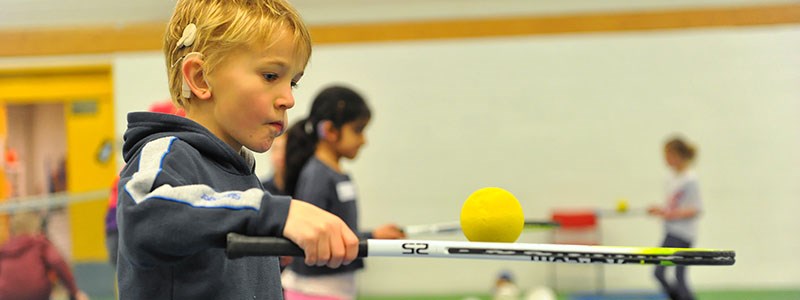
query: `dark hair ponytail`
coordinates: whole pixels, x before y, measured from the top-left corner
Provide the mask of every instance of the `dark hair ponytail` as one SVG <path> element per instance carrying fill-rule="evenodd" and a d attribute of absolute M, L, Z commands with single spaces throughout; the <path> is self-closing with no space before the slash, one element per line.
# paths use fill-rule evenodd
<path fill-rule="evenodd" d="M 285 160 L 285 190 L 288 195 L 295 196 L 298 180 L 303 167 L 314 154 L 319 138 L 319 124 L 323 121 L 331 121 L 333 127 L 340 130 L 344 124 L 363 119 L 370 119 L 371 111 L 362 97 L 352 89 L 341 86 L 331 86 L 321 91 L 315 98 L 308 117 L 293 124 L 288 131 Z"/>

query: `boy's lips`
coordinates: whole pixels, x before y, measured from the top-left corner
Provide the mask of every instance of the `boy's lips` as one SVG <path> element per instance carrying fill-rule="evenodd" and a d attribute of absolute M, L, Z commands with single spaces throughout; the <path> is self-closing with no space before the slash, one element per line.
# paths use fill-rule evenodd
<path fill-rule="evenodd" d="M 277 132 L 280 133 L 284 132 L 283 131 L 284 125 L 282 121 L 278 121 L 269 123 L 271 125 L 275 127 Z"/>

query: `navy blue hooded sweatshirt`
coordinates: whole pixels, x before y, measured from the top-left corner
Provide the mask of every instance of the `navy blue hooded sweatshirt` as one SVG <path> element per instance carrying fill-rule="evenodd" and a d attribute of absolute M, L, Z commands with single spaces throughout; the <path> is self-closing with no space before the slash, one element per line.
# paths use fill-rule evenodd
<path fill-rule="evenodd" d="M 120 299 L 282 299 L 278 259 L 274 257 L 249 257 L 229 260 L 225 254 L 225 236 L 230 232 L 261 236 L 282 236 L 291 198 L 286 196 L 274 196 L 264 191 L 254 171 L 254 159 L 248 150 L 235 151 L 202 126 L 188 119 L 172 115 L 142 112 L 128 114 L 128 128 L 124 136 L 123 154 L 127 165 L 120 174 L 118 209 L 117 214 L 119 229 L 118 279 Z"/>

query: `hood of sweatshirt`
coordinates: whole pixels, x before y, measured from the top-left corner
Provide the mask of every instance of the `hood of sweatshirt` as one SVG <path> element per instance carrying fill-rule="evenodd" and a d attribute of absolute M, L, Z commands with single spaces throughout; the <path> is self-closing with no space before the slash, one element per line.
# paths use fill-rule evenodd
<path fill-rule="evenodd" d="M 13 238 L 6 242 L 6 244 L 0 250 L 0 256 L 7 257 L 16 257 L 21 255 L 33 248 L 44 243 L 44 237 L 40 236 L 28 235 L 21 235 Z"/>
<path fill-rule="evenodd" d="M 190 119 L 169 114 L 145 112 L 134 112 L 128 114 L 128 128 L 124 135 L 123 154 L 124 159 L 127 164 L 140 152 L 144 145 L 153 140 L 168 136 L 174 136 L 198 150 L 201 154 L 230 172 L 242 174 L 253 174 L 255 163 L 252 153 L 244 148 L 236 151 L 213 134 L 206 128 Z"/>

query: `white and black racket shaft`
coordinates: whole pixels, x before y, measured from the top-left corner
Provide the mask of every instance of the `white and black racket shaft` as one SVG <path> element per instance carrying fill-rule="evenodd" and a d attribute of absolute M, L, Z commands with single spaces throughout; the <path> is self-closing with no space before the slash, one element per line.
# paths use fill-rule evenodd
<path fill-rule="evenodd" d="M 434 241 L 406 240 L 362 240 L 359 244 L 358 257 L 377 256 L 404 257 L 427 257 L 514 260 L 560 263 L 597 264 L 640 264 L 681 265 L 734 265 L 736 254 L 732 251 L 679 251 L 666 255 L 604 252 L 605 247 L 576 246 L 581 249 L 601 249 L 597 251 L 574 251 L 575 246 L 563 245 L 540 245 L 485 243 Z M 251 237 L 230 233 L 228 237 L 227 253 L 229 258 L 248 256 L 304 256 L 304 251 L 297 245 L 286 239 L 271 237 Z M 527 249 L 535 246 L 538 249 Z"/>
<path fill-rule="evenodd" d="M 735 263 L 734 257 L 726 253 L 716 253 L 680 251 L 670 255 L 632 254 L 608 253 L 597 252 L 591 253 L 560 251 L 551 251 L 529 250 L 452 247 L 447 251 L 454 256 L 494 256 L 500 259 L 512 259 L 512 257 L 520 257 L 526 260 L 541 262 L 591 264 L 633 264 L 696 265 L 731 265 Z"/>

